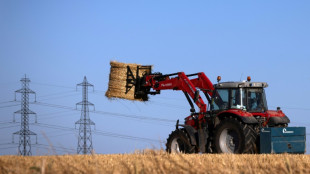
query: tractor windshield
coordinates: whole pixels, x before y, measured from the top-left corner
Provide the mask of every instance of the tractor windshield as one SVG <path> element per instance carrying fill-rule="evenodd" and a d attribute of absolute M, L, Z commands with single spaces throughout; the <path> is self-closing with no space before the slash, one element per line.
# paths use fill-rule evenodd
<path fill-rule="evenodd" d="M 260 112 L 268 110 L 267 105 L 267 103 L 265 93 L 263 88 L 248 88 L 247 91 L 247 110 L 250 112 Z"/>
<path fill-rule="evenodd" d="M 264 89 L 262 88 L 240 88 L 238 89 L 232 89 L 231 96 L 231 108 L 244 109 L 245 109 L 249 112 L 261 112 L 265 110 L 267 110 L 267 104 Z"/>
<path fill-rule="evenodd" d="M 211 105 L 211 109 L 214 110 L 226 110 L 230 108 L 237 109 L 244 109 L 248 111 L 249 112 L 261 112 L 267 110 L 267 104 L 264 89 L 262 88 L 234 88 L 232 89 L 217 89 L 212 99 Z"/>

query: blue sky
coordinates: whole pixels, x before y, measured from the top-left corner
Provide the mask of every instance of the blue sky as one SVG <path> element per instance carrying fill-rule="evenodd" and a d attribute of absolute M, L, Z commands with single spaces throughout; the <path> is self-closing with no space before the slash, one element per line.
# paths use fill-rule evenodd
<path fill-rule="evenodd" d="M 182 93 L 174 91 L 162 91 L 162 95 L 152 96 L 150 101 L 145 103 L 122 100 L 109 100 L 103 95 L 107 89 L 110 60 L 125 62 L 154 65 L 154 72 L 171 73 L 182 71 L 188 73 L 205 72 L 212 82 L 216 83 L 216 76 L 221 75 L 223 81 L 235 81 L 244 80 L 249 74 L 253 81 L 264 81 L 270 85 L 266 90 L 270 110 L 280 106 L 291 119 L 291 126 L 303 126 L 310 127 L 308 116 L 310 109 L 308 102 L 310 95 L 309 89 L 310 83 L 310 24 L 309 1 L 109 1 L 10 1 L 4 0 L 0 2 L 0 109 L 1 113 L 0 136 L 0 154 L 15 154 L 14 145 L 10 144 L 13 133 L 19 129 L 19 124 L 11 124 L 13 112 L 21 108 L 19 106 L 5 107 L 16 103 L 1 103 L 14 100 L 14 91 L 21 87 L 19 80 L 26 74 L 32 81 L 30 88 L 37 92 L 38 102 L 64 106 L 75 107 L 75 103 L 81 101 L 81 90 L 75 91 L 75 85 L 82 82 L 84 75 L 95 87 L 95 92 L 89 94 L 89 100 L 96 105 L 96 111 L 105 111 L 113 114 L 90 113 L 90 117 L 96 124 L 97 130 L 138 137 L 148 138 L 156 141 L 149 142 L 132 140 L 96 134 L 92 135 L 96 153 L 128 153 L 138 149 L 160 147 L 159 141 L 164 142 L 174 127 L 175 122 L 160 122 L 117 117 L 114 113 L 160 118 L 172 120 L 183 120 L 189 113 L 189 107 Z M 29 107 L 38 114 L 38 121 L 41 125 L 32 124 L 30 129 L 37 133 L 40 144 L 48 144 L 48 139 L 55 146 L 59 147 L 57 154 L 65 153 L 65 148 L 76 150 L 77 142 L 76 133 L 71 129 L 80 116 L 79 111 L 44 106 L 37 104 L 33 104 Z M 50 154 L 54 153 L 41 147 L 33 147 L 33 154 Z M 43 124 L 58 125 L 64 128 L 49 128 Z M 15 142 L 19 142 L 16 136 Z"/>

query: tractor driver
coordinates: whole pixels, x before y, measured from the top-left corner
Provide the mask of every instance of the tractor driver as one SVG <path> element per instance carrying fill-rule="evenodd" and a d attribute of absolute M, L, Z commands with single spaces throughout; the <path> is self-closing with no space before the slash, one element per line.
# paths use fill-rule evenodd
<path fill-rule="evenodd" d="M 255 111 L 261 111 L 263 109 L 262 94 L 260 91 L 248 90 L 248 106 L 250 110 Z"/>

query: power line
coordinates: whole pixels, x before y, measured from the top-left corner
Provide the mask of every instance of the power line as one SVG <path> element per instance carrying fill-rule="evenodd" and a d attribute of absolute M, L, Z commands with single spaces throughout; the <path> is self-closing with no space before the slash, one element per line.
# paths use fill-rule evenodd
<path fill-rule="evenodd" d="M 70 108 L 66 108 L 62 107 L 58 109 L 64 109 L 67 111 L 62 111 L 54 112 L 49 114 L 49 113 L 40 114 L 40 118 L 44 118 L 44 120 L 50 119 L 52 118 L 59 117 L 63 115 L 69 115 L 65 113 L 68 112 L 78 112 L 81 110 L 78 110 L 72 107 Z M 153 124 L 153 121 L 157 121 L 159 120 L 149 119 L 145 120 L 141 120 L 141 118 L 135 118 L 120 116 L 113 115 L 109 115 L 106 113 L 100 113 L 100 111 L 89 111 L 97 115 L 101 115 L 110 116 L 121 118 L 126 118 L 136 120 L 140 120 L 140 122 L 149 123 L 149 124 Z M 157 125 L 169 127 L 174 126 L 174 125 L 162 123 L 157 123 Z M 55 106 L 52 106 L 43 105 L 41 106 L 53 107 Z M 160 120 L 160 122 L 165 122 L 164 120 Z M 168 122 L 176 122 L 172 120 L 171 120 Z M 41 105 L 42 104 L 37 104 L 39 105 Z M 38 103 L 34 103 L 36 104 Z M 71 113 L 70 115 L 72 115 Z"/>
<path fill-rule="evenodd" d="M 33 84 L 38 85 L 46 86 L 55 87 L 62 88 L 73 89 L 77 89 L 75 88 L 70 86 L 58 85 L 57 85 L 46 83 L 32 82 Z M 96 89 L 95 91 L 94 89 L 94 92 L 98 92 L 105 93 L 105 91 Z"/>
<path fill-rule="evenodd" d="M 148 101 L 155 105 L 167 107 L 171 108 L 180 109 L 189 110 L 189 109 L 183 106 L 179 105 L 172 104 L 159 102 L 155 101 L 157 102 L 153 101 Z"/>
<path fill-rule="evenodd" d="M 74 94 L 70 94 L 59 96 L 49 98 L 47 97 L 42 98 L 44 99 L 40 98 L 37 100 L 41 101 L 52 100 L 62 98 L 66 98 L 70 96 L 76 96 L 75 92 Z"/>
<path fill-rule="evenodd" d="M 21 122 L 15 122 L 11 121 L 13 122 L 0 122 L 0 124 L 16 124 Z"/>
<path fill-rule="evenodd" d="M 125 114 L 110 112 L 102 111 L 98 111 L 99 110 L 95 111 L 88 111 L 97 114 L 120 117 L 136 119 L 143 120 L 157 121 L 164 122 L 175 122 L 175 120 L 171 120 L 167 119 L 152 117 L 143 116 L 133 115 Z M 65 109 L 70 110 L 76 110 L 75 108 L 61 105 L 50 104 L 48 103 L 37 102 L 33 104 L 35 104 L 50 107 Z"/>
<path fill-rule="evenodd" d="M 146 138 L 139 137 L 127 135 L 114 133 L 105 131 L 97 130 L 92 131 L 96 134 L 106 136 L 119 138 L 135 140 L 144 141 L 158 142 L 158 140 L 157 140 Z M 76 131 L 76 129 L 72 128 L 70 128 L 62 126 L 52 125 L 48 124 L 38 123 L 34 124 L 33 122 L 33 125 L 38 126 L 44 127 L 45 128 L 49 128 L 58 129 L 66 131 Z"/>
<path fill-rule="evenodd" d="M 76 129 L 72 128 L 65 127 L 56 125 L 53 125 L 41 123 L 32 123 L 32 125 L 37 126 L 48 128 L 59 129 L 59 130 L 70 131 L 76 131 Z"/>
<path fill-rule="evenodd" d="M 46 97 L 53 96 L 61 94 L 66 94 L 74 92 L 74 93 L 78 92 L 75 90 L 72 90 L 68 91 L 64 91 L 50 94 L 39 96 L 40 97 L 45 98 Z"/>
<path fill-rule="evenodd" d="M 295 107 L 282 106 L 280 107 L 286 109 L 299 110 L 310 110 L 310 108 L 307 108 Z M 272 107 L 275 108 L 279 106 L 270 105 L 267 107 Z"/>
<path fill-rule="evenodd" d="M 39 120 L 41 120 L 40 118 L 42 118 L 42 120 L 54 119 L 57 118 L 61 118 L 68 117 L 68 115 L 72 116 L 76 114 L 72 113 L 69 113 L 74 111 L 68 110 L 60 112 L 49 114 L 45 114 L 42 116 L 40 115 Z"/>
<path fill-rule="evenodd" d="M 15 143 L 4 143 L 0 144 L 0 146 L 7 145 L 13 145 Z"/>
<path fill-rule="evenodd" d="M 4 108 L 16 106 L 19 106 L 21 104 L 15 104 L 13 105 L 1 106 L 0 108 Z"/>
<path fill-rule="evenodd" d="M 151 139 L 147 138 L 144 138 L 132 136 L 119 134 L 108 132 L 104 132 L 96 130 L 95 129 L 94 134 L 96 134 L 106 136 L 118 138 L 133 140 L 143 141 L 150 142 L 158 142 L 158 140 Z"/>
<path fill-rule="evenodd" d="M 63 115 L 65 113 L 69 112 L 73 112 L 73 111 L 77 112 L 79 110 L 69 110 L 63 111 L 64 110 L 50 113 L 46 113 L 40 114 L 40 117 L 44 117 L 47 118 L 44 116 L 58 115 L 59 114 Z"/>
<path fill-rule="evenodd" d="M 126 114 L 116 113 L 111 112 L 99 111 L 90 111 L 96 114 L 106 115 L 110 115 L 119 117 L 130 118 L 144 120 L 156 121 L 165 122 L 173 122 L 174 124 L 175 120 L 164 119 L 160 118 L 150 117 L 143 116 L 133 115 Z"/>
<path fill-rule="evenodd" d="M 12 102 L 16 102 L 14 101 L 2 101 L 4 102 L 0 102 L 0 104 L 11 103 Z"/>
<path fill-rule="evenodd" d="M 63 147 L 51 145 L 41 144 L 33 144 L 36 146 L 42 146 L 53 149 L 53 148 L 56 149 L 68 150 L 74 152 L 75 152 L 75 150 L 70 148 Z"/>
<path fill-rule="evenodd" d="M 44 106 L 57 108 L 71 110 L 78 111 L 76 108 L 62 105 L 51 104 L 47 103 L 40 102 L 36 102 L 32 104 L 40 105 Z"/>
<path fill-rule="evenodd" d="M 44 137 L 42 138 L 47 139 L 51 137 L 64 135 L 69 134 L 76 134 L 76 132 L 70 131 L 69 132 L 65 130 L 66 131 L 61 131 L 60 129 L 56 129 L 49 127 L 46 128 L 51 128 L 47 131 L 45 130 L 42 132 L 41 130 L 41 134 L 37 135 L 40 137 Z M 55 135 L 55 134 L 59 134 L 60 135 Z M 58 133 L 62 132 L 61 133 L 61 134 Z M 43 126 L 38 126 L 41 127 Z"/>
<path fill-rule="evenodd" d="M 40 144 L 33 144 L 32 146 L 36 147 L 37 148 L 41 148 L 55 150 L 59 151 L 68 152 L 75 153 L 75 150 L 70 148 L 63 147 L 51 145 L 50 147 L 50 145 Z M 15 147 L 13 146 L 11 147 L 4 147 L 0 148 L 0 150 L 5 150 L 14 148 L 18 148 L 15 146 Z"/>
<path fill-rule="evenodd" d="M 12 147 L 8 147 L 0 148 L 0 150 L 5 150 L 14 148 L 18 149 L 17 148 L 16 146 Z"/>
<path fill-rule="evenodd" d="M 1 127 L 0 128 L 1 129 L 3 129 L 15 127 L 18 125 L 11 125 L 13 126 Z"/>
<path fill-rule="evenodd" d="M 38 85 L 45 86 L 49 86 L 61 88 L 76 89 L 73 87 L 66 86 L 60 85 L 56 85 L 45 83 L 32 82 L 33 84 Z"/>
<path fill-rule="evenodd" d="M 70 133 L 64 133 L 50 136 L 48 136 L 48 138 L 52 138 L 66 135 L 75 134 L 72 132 L 68 132 Z"/>
<path fill-rule="evenodd" d="M 48 147 L 42 146 L 38 146 L 34 145 L 35 148 L 49 150 L 53 150 L 53 153 L 55 153 L 51 155 L 57 155 L 56 151 L 61 151 L 69 154 L 73 154 L 76 152 L 72 150 L 73 151 L 61 149 L 52 149 Z"/>

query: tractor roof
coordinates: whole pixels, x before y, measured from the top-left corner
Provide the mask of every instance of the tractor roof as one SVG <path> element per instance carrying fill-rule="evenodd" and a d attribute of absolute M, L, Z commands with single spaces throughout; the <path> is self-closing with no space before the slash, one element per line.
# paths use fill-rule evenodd
<path fill-rule="evenodd" d="M 214 87 L 219 88 L 237 88 L 241 87 L 250 88 L 259 88 L 264 87 L 262 88 L 268 87 L 268 84 L 265 82 L 220 82 L 222 83 L 215 84 Z"/>

